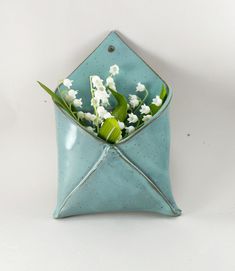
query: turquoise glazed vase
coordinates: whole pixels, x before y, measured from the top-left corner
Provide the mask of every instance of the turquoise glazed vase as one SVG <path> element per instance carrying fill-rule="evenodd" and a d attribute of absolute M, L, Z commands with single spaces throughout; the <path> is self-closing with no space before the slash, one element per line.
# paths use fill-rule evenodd
<path fill-rule="evenodd" d="M 171 191 L 169 173 L 169 147 L 170 139 L 169 132 L 168 109 L 172 96 L 171 90 L 167 87 L 168 94 L 165 102 L 156 115 L 147 123 L 128 137 L 117 144 L 109 144 L 103 140 L 91 134 L 82 127 L 78 125 L 58 107 L 56 107 L 57 140 L 58 144 L 58 189 L 57 204 L 54 214 L 54 218 L 60 218 L 77 215 L 95 213 L 125 211 L 142 211 L 159 213 L 170 216 L 177 216 L 181 214 L 181 210 L 177 207 Z M 162 83 L 166 84 L 136 53 L 127 46 L 115 32 L 111 32 L 97 48 L 68 78 L 74 80 L 73 88 L 78 89 L 84 105 L 83 111 L 91 110 L 90 101 L 89 75 L 98 75 L 102 78 L 106 78 L 110 66 L 116 64 L 120 67 L 120 72 L 115 81 L 117 90 L 126 96 L 135 93 L 135 86 L 140 81 L 145 84 L 149 92 L 147 104 L 160 92 Z"/>

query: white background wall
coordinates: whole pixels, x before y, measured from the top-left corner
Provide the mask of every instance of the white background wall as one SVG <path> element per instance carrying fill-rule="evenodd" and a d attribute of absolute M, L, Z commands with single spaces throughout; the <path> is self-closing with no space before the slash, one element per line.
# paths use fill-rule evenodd
<path fill-rule="evenodd" d="M 34 1 L 0 0 L 0 77 L 1 81 L 0 100 L 0 269 L 5 271 L 52 270 L 159 270 L 163 271 L 174 270 L 223 270 L 230 271 L 235 270 L 234 254 L 235 244 L 235 80 L 235 5 L 233 0 L 180 0 L 176 1 L 142 0 L 97 1 L 47 0 Z M 92 215 L 60 220 L 52 220 L 51 214 L 56 202 L 56 178 L 57 174 L 54 114 L 52 104 L 48 96 L 34 82 L 40 80 L 53 87 L 76 67 L 105 37 L 112 30 L 118 30 L 133 49 L 137 51 L 170 85 L 174 92 L 171 114 L 172 137 L 171 164 L 172 187 L 177 203 L 183 210 L 183 215 L 177 219 L 147 214 L 124 214 Z"/>

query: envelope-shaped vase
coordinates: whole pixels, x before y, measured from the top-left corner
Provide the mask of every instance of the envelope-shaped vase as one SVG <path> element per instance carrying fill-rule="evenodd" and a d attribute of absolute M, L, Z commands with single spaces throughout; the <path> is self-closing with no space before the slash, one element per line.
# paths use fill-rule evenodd
<path fill-rule="evenodd" d="M 169 145 L 170 141 L 169 132 L 168 109 L 172 95 L 171 90 L 167 87 L 167 98 L 163 105 L 156 115 L 147 123 L 128 137 L 116 144 L 110 144 L 90 133 L 82 127 L 78 125 L 67 115 L 60 108 L 56 107 L 57 140 L 58 146 L 58 190 L 57 205 L 53 217 L 58 218 L 91 213 L 125 211 L 139 211 L 154 212 L 177 217 L 181 212 L 175 202 L 171 191 L 169 173 Z M 126 96 L 134 94 L 136 84 L 140 81 L 148 87 L 149 94 L 147 103 L 150 103 L 155 96 L 159 95 L 162 83 L 166 84 L 139 56 L 124 43 L 117 33 L 111 32 L 106 38 L 96 49 L 68 78 L 74 81 L 73 89 L 79 89 L 84 104 L 83 111 L 91 111 L 90 102 L 89 75 L 98 75 L 103 78 L 107 78 L 107 71 L 111 65 L 116 64 L 120 67 L 120 73 L 115 81 L 118 91 Z"/>

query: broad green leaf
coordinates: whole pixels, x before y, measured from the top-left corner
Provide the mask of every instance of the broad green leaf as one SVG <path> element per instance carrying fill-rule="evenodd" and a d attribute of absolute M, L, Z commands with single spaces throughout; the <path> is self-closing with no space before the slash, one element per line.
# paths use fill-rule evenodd
<path fill-rule="evenodd" d="M 53 101 L 62 107 L 66 106 L 65 105 L 65 103 L 62 98 L 57 95 L 51 90 L 49 88 L 39 81 L 37 81 L 42 88 L 50 95 Z"/>
<path fill-rule="evenodd" d="M 165 84 L 162 84 L 161 93 L 160 92 L 160 97 L 164 103 L 164 101 L 165 101 L 167 96 L 167 92 Z"/>
<path fill-rule="evenodd" d="M 115 98 L 118 104 L 117 105 L 112 112 L 112 115 L 118 120 L 123 122 L 124 121 L 125 121 L 127 114 L 127 107 L 128 109 L 127 102 L 125 96 L 109 88 L 112 94 Z"/>
<path fill-rule="evenodd" d="M 42 88 L 50 95 L 54 103 L 61 107 L 62 108 L 71 116 L 75 119 L 76 119 L 76 118 L 73 113 L 70 109 L 69 107 L 63 99 L 42 83 L 38 81 L 37 81 Z"/>
<path fill-rule="evenodd" d="M 119 126 L 118 121 L 114 118 L 109 118 L 105 120 L 99 132 L 99 136 L 108 142 L 112 143 L 116 143 L 119 138 L 120 138 L 121 134 L 121 130 Z"/>
<path fill-rule="evenodd" d="M 154 104 L 150 104 L 149 106 L 151 111 L 151 114 L 154 115 L 157 113 L 161 106 L 158 106 Z"/>

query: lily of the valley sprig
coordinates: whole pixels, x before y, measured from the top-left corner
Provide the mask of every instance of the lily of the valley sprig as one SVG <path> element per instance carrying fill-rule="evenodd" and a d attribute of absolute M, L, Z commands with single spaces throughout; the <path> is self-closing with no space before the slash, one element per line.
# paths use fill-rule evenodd
<path fill-rule="evenodd" d="M 161 107 L 167 96 L 166 86 L 163 84 L 160 94 L 153 98 L 150 104 L 146 105 L 146 100 L 148 96 L 148 91 L 144 84 L 139 82 L 136 86 L 136 94 L 129 94 L 128 99 L 117 90 L 114 78 L 119 74 L 119 67 L 116 65 L 112 65 L 109 70 L 109 76 L 104 80 L 97 75 L 91 75 L 89 79 L 91 98 L 91 105 L 93 108 L 92 112 L 85 112 L 82 110 L 83 106 L 83 102 L 80 91 L 73 89 L 73 81 L 67 78 L 62 81 L 58 88 L 58 92 L 55 93 L 46 86 L 40 82 L 38 82 L 43 89 L 51 96 L 54 103 L 65 111 L 68 115 L 74 119 L 77 124 L 82 126 L 89 132 L 105 140 L 110 143 L 117 143 L 128 136 L 147 122 L 156 114 Z M 115 97 L 116 103 L 115 107 L 111 107 L 110 102 L 111 96 Z"/>

